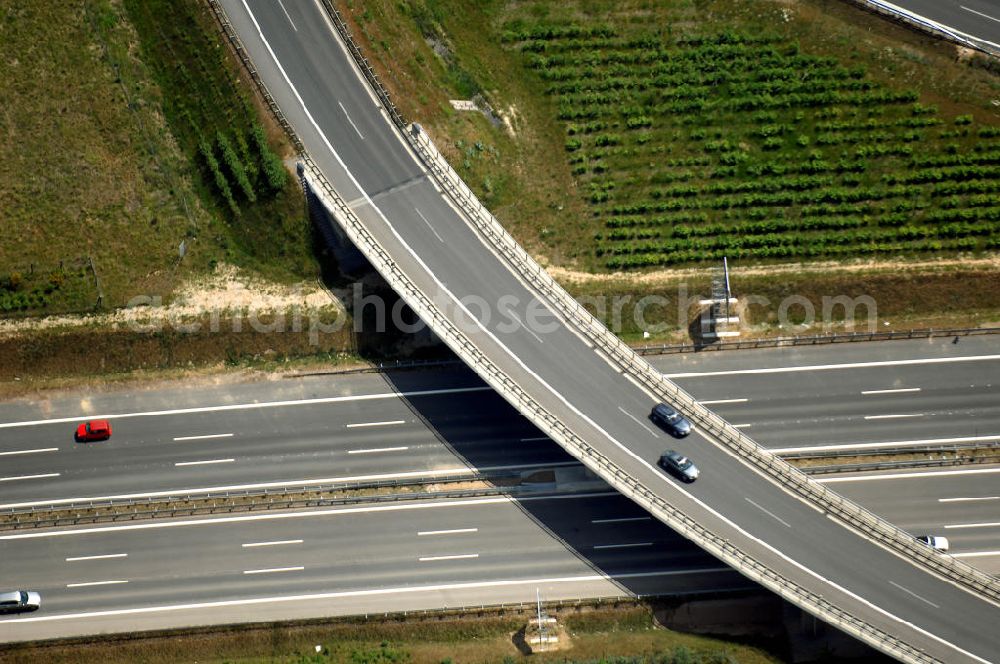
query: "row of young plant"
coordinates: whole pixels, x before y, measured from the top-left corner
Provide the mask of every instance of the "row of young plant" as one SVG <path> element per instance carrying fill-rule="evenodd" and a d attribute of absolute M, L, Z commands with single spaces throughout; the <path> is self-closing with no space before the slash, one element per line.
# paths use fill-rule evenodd
<path fill-rule="evenodd" d="M 650 67 L 634 64 L 620 64 L 605 68 L 589 67 L 577 70 L 568 68 L 548 71 L 545 78 L 554 82 L 545 89 L 548 94 L 571 94 L 587 91 L 597 92 L 614 89 L 689 88 L 694 89 L 727 85 L 736 93 L 744 93 L 752 90 L 771 94 L 812 89 L 816 90 L 841 88 L 853 90 L 874 88 L 877 84 L 857 77 L 859 72 L 836 66 L 822 66 L 803 71 L 786 61 L 779 66 L 753 70 L 706 71 L 693 63 L 689 66 L 660 64 Z M 921 126 L 935 123 L 917 122 Z"/>
<path fill-rule="evenodd" d="M 574 53 L 561 56 L 542 56 L 535 54 L 528 56 L 528 65 L 537 71 L 543 81 L 550 82 L 599 80 L 612 76 L 642 75 L 655 78 L 666 77 L 677 81 L 704 84 L 721 84 L 733 81 L 765 81 L 783 78 L 793 78 L 820 73 L 839 78 L 859 78 L 865 74 L 861 68 L 845 69 L 831 59 L 805 55 L 786 56 L 776 51 L 733 53 L 720 54 L 719 61 L 709 68 L 703 57 L 691 57 L 671 51 L 602 51 L 588 50 L 582 54 Z"/>
<path fill-rule="evenodd" d="M 982 245 L 974 238 L 960 238 L 949 240 L 924 240 L 912 242 L 876 242 L 847 245 L 806 247 L 786 245 L 758 248 L 733 248 L 706 250 L 692 250 L 664 253 L 651 253 L 609 257 L 605 262 L 606 268 L 614 270 L 625 270 L 649 267 L 711 262 L 719 261 L 724 257 L 735 259 L 774 260 L 852 257 L 877 254 L 908 255 L 936 254 L 942 251 L 974 251 L 981 248 L 993 250 L 1000 247 L 1000 236 L 990 238 Z"/>
<path fill-rule="evenodd" d="M 240 216 L 240 206 L 236 198 L 253 204 L 259 197 L 270 197 L 281 191 L 286 184 L 287 174 L 281 161 L 268 145 L 262 128 L 254 123 L 248 139 L 237 132 L 232 133 L 232 139 L 224 132 L 218 130 L 212 140 L 202 137 L 198 144 L 199 154 L 218 194 L 234 216 Z"/>
<path fill-rule="evenodd" d="M 844 80 L 824 78 L 804 81 L 777 81 L 769 83 L 749 82 L 728 85 L 727 96 L 720 95 L 717 85 L 692 83 L 688 81 L 669 81 L 646 77 L 610 77 L 602 80 L 599 85 L 585 86 L 572 82 L 554 87 L 550 94 L 561 94 L 560 103 L 572 106 L 618 105 L 635 101 L 644 108 L 657 107 L 666 102 L 684 100 L 721 100 L 718 104 L 721 108 L 731 107 L 740 110 L 750 110 L 754 107 L 771 107 L 787 105 L 807 105 L 841 103 L 869 106 L 875 103 L 896 103 L 900 100 L 909 101 L 912 93 L 894 93 L 881 90 L 874 92 L 857 92 L 876 90 L 876 84 L 866 80 Z M 635 97 L 635 93 L 649 90 L 648 94 Z"/>
<path fill-rule="evenodd" d="M 974 227 L 971 235 L 962 229 L 943 227 L 941 233 L 925 227 L 903 227 L 896 229 L 854 229 L 850 233 L 836 232 L 822 232 L 791 234 L 775 233 L 760 235 L 744 235 L 730 234 L 708 237 L 647 240 L 631 242 L 599 243 L 597 249 L 598 256 L 615 256 L 652 253 L 666 254 L 693 251 L 752 249 L 767 249 L 775 247 L 802 247 L 814 251 L 827 247 L 890 242 L 907 242 L 931 239 L 962 239 L 971 240 L 966 244 L 974 249 L 980 243 L 972 235 L 995 236 L 998 229 Z"/>
<path fill-rule="evenodd" d="M 767 258 L 775 245 L 809 237 L 812 254 L 839 252 L 822 246 L 897 244 L 975 248 L 994 241 L 996 206 L 984 201 L 979 214 L 961 207 L 972 196 L 993 196 L 996 189 L 984 188 L 999 175 L 990 168 L 998 163 L 997 155 L 983 150 L 971 158 L 959 152 L 958 143 L 973 135 L 991 137 L 991 131 L 968 126 L 972 119 L 961 115 L 940 132 L 925 130 L 943 125 L 935 107 L 919 103 L 916 92 L 882 89 L 866 78 L 863 68 L 845 68 L 833 60 L 800 55 L 797 48 L 770 37 L 758 40 L 708 35 L 678 43 L 629 49 L 623 40 L 598 40 L 585 49 L 581 41 L 548 46 L 528 58 L 557 101 L 560 117 L 571 122 L 566 146 L 575 174 L 583 176 L 588 199 L 607 213 L 601 252 L 632 251 L 639 240 L 723 242 L 717 238 L 739 236 L 738 249 Z M 914 157 L 917 142 L 955 140 L 951 154 Z M 891 170 L 881 185 L 869 185 L 865 172 L 882 173 Z M 632 170 L 646 163 L 658 165 L 650 174 L 636 177 Z M 761 149 L 781 152 L 782 158 L 761 159 Z M 891 171 L 906 167 L 898 158 L 909 160 L 911 172 L 897 176 Z M 747 219 L 725 222 L 730 210 Z M 663 144 L 672 146 L 669 161 L 663 158 Z M 684 155 L 684 150 L 703 150 L 706 155 Z M 675 127 L 693 126 L 677 136 Z M 815 236 L 832 236 L 818 243 Z"/>
<path fill-rule="evenodd" d="M 739 235 L 768 235 L 790 231 L 844 230 L 870 225 L 870 220 L 860 217 L 814 217 L 802 219 L 787 219 L 779 218 L 762 221 L 731 224 L 708 224 L 692 226 L 683 224 L 671 225 L 659 225 L 637 224 L 638 228 L 622 225 L 610 226 L 613 230 L 605 234 L 598 234 L 596 239 L 612 241 L 629 241 L 641 239 L 707 237 L 730 234 Z"/>

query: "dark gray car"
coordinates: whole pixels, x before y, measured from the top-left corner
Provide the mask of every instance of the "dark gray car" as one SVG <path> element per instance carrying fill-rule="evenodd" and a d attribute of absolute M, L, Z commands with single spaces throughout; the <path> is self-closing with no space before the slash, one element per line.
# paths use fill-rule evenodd
<path fill-rule="evenodd" d="M 671 450 L 664 451 L 659 460 L 659 465 L 664 469 L 686 482 L 692 482 L 696 480 L 700 473 L 697 467 L 686 457 L 677 451 Z"/>
<path fill-rule="evenodd" d="M 661 403 L 654 406 L 650 415 L 650 419 L 661 426 L 665 430 L 672 435 L 678 438 L 682 438 L 690 434 L 692 428 L 690 422 L 674 409 L 665 403 Z"/>

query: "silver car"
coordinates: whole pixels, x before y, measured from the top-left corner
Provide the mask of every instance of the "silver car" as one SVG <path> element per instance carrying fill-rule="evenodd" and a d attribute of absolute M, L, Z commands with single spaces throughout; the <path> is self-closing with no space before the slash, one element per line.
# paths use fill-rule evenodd
<path fill-rule="evenodd" d="M 29 591 L 12 591 L 10 592 L 0 592 L 0 614 L 16 613 L 37 610 L 40 606 L 40 593 Z"/>
<path fill-rule="evenodd" d="M 689 458 L 674 450 L 666 450 L 661 456 L 659 460 L 659 465 L 664 469 L 686 482 L 692 482 L 696 480 L 700 474 L 698 469 Z"/>

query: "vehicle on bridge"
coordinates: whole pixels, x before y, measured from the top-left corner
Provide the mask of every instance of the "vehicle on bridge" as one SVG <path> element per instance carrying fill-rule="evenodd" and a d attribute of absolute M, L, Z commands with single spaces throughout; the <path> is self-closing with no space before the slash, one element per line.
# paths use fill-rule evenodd
<path fill-rule="evenodd" d="M 949 549 L 949 542 L 946 537 L 929 535 L 924 535 L 915 538 L 920 542 L 929 546 L 940 552 L 947 552 Z"/>
<path fill-rule="evenodd" d="M 10 592 L 0 592 L 0 614 L 17 613 L 36 610 L 40 608 L 40 593 L 29 591 L 12 591 Z"/>
<path fill-rule="evenodd" d="M 700 472 L 690 459 L 675 450 L 665 450 L 659 460 L 659 465 L 664 469 L 686 482 L 694 482 L 699 476 Z"/>
<path fill-rule="evenodd" d="M 685 437 L 691 433 L 692 427 L 689 421 L 673 408 L 663 402 L 654 406 L 650 415 L 650 419 L 661 426 L 665 430 L 673 436 L 679 438 Z"/>
<path fill-rule="evenodd" d="M 106 440 L 110 438 L 112 433 L 111 423 L 106 420 L 92 420 L 83 423 L 78 426 L 75 433 L 75 438 L 77 442 L 86 442 Z"/>

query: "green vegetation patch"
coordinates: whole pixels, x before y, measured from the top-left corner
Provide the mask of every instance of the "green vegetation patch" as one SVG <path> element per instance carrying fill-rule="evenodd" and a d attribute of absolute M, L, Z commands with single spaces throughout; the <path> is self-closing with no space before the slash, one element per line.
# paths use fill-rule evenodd
<path fill-rule="evenodd" d="M 224 261 L 247 267 L 272 279 L 291 281 L 318 274 L 303 197 L 278 156 L 286 148 L 237 81 L 237 68 L 204 5 L 198 0 L 84 0 L 74 3 L 48 2 L 8 3 L 0 12 L 0 229 L 0 317 L 87 311 L 125 305 L 133 296 L 168 296 L 179 283 Z"/>
<path fill-rule="evenodd" d="M 289 149 L 277 131 L 269 137 L 259 113 L 206 5 L 198 0 L 122 0 L 129 17 L 138 32 L 142 54 L 161 90 L 164 114 L 181 151 L 192 165 L 195 184 L 204 205 L 225 222 L 212 227 L 213 242 L 222 250 L 213 259 L 249 266 L 270 277 L 285 280 L 317 275 L 307 215 L 301 189 L 285 169 L 277 151 Z"/>
<path fill-rule="evenodd" d="M 184 271 L 175 271 L 178 246 L 190 230 L 207 222 L 204 212 L 183 203 L 192 196 L 183 174 L 183 163 L 158 115 L 142 66 L 128 50 L 135 36 L 112 2 L 92 0 L 73 3 L 55 2 L 6 3 L 0 11 L 0 228 L 0 315 L 90 310 L 98 305 L 102 292 L 89 265 L 92 259 L 103 290 L 103 304 L 120 304 L 137 292 L 156 294 L 168 291 Z"/>
<path fill-rule="evenodd" d="M 1000 241 L 1000 128 L 976 124 L 970 114 L 949 117 L 922 103 L 916 90 L 884 85 L 868 76 L 865 65 L 845 66 L 834 57 L 814 55 L 786 36 L 743 30 L 671 32 L 658 24 L 645 25 L 611 16 L 576 15 L 572 18 L 516 19 L 503 23 L 502 39 L 544 83 L 565 131 L 564 156 L 601 228 L 595 231 L 595 252 L 606 268 L 621 269 L 717 261 L 724 256 L 755 262 L 855 257 L 867 255 L 920 255 L 996 249 Z"/>
<path fill-rule="evenodd" d="M 685 634 L 651 626 L 649 611 L 645 610 L 647 627 L 636 629 L 620 625 L 635 619 L 616 616 L 613 610 L 599 609 L 572 629 L 569 646 L 553 652 L 525 655 L 515 646 L 513 635 L 525 626 L 532 613 L 477 617 L 428 614 L 422 617 L 391 616 L 372 620 L 346 618 L 325 624 L 252 626 L 197 630 L 187 633 L 100 639 L 67 643 L 15 644 L 0 650 L 0 664 L 24 664 L 42 661 L 64 664 L 121 664 L 139 661 L 150 664 L 196 661 L 208 664 L 264 664 L 383 664 L 396 663 L 419 664 L 551 662 L 586 664 L 771 664 L 780 660 L 763 649 L 713 637 Z M 626 615 L 636 611 L 625 607 Z"/>

